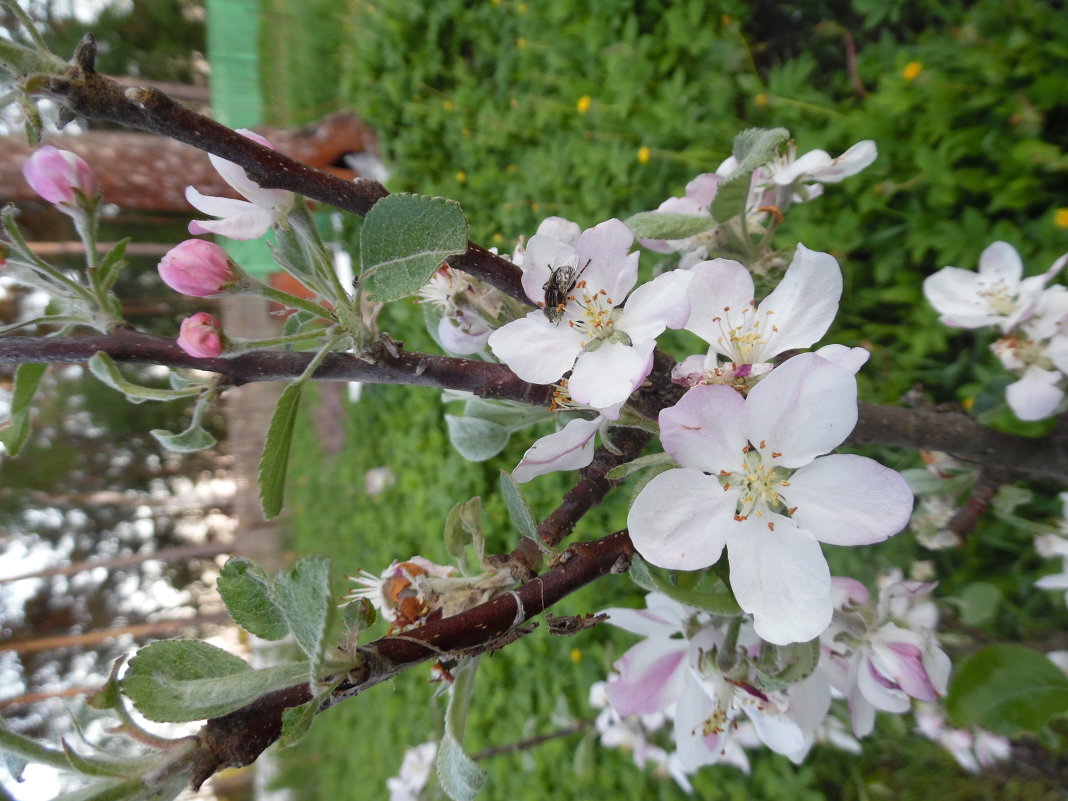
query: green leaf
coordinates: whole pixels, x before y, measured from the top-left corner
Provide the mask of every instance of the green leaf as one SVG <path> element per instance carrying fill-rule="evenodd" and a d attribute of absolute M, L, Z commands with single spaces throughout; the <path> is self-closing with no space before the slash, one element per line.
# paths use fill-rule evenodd
<path fill-rule="evenodd" d="M 501 470 L 499 482 L 513 526 L 525 537 L 541 542 L 537 532 L 537 523 L 518 484 L 508 472 Z"/>
<path fill-rule="evenodd" d="M 789 130 L 780 127 L 772 129 L 751 128 L 743 131 L 737 135 L 733 143 L 732 152 L 738 163 L 736 170 L 732 175 L 743 174 L 750 174 L 759 167 L 767 163 L 775 156 L 778 149 L 790 139 Z"/>
<path fill-rule="evenodd" d="M 710 211 L 715 219 L 725 222 L 746 213 L 751 177 L 750 173 L 736 173 L 733 177 L 720 183 L 715 197 L 710 207 Z"/>
<path fill-rule="evenodd" d="M 677 466 L 675 460 L 665 452 L 661 452 L 640 457 L 615 467 L 606 473 L 606 477 L 612 480 L 622 480 L 637 471 L 649 468 L 656 468 L 655 472 L 650 475 L 650 479 L 660 473 Z"/>
<path fill-rule="evenodd" d="M 217 443 L 216 439 L 199 424 L 196 424 L 177 434 L 164 429 L 152 429 L 149 433 L 167 450 L 177 453 L 190 453 L 211 448 Z"/>
<path fill-rule="evenodd" d="M 470 545 L 474 547 L 478 564 L 482 563 L 485 541 L 481 526 L 481 498 L 477 496 L 466 501 L 455 504 L 450 511 L 445 524 L 444 535 L 446 550 L 456 563 L 461 566 L 465 564 L 466 548 Z"/>
<path fill-rule="evenodd" d="M 0 724 L 0 752 L 13 756 L 26 763 L 39 763 L 62 769 L 68 768 L 69 764 L 65 755 L 62 751 L 45 746 L 29 738 L 11 731 L 4 726 Z"/>
<path fill-rule="evenodd" d="M 237 624 L 255 636 L 268 640 L 281 640 L 288 634 L 289 628 L 281 610 L 272 599 L 270 580 L 261 568 L 249 560 L 239 557 L 229 558 L 219 575 L 217 587 L 229 614 Z"/>
<path fill-rule="evenodd" d="M 361 233 L 361 287 L 368 289 L 376 301 L 383 302 L 397 300 L 412 294 L 425 285 L 442 261 L 449 256 L 463 253 L 467 250 L 468 226 L 458 203 L 445 199 L 412 194 L 393 194 L 379 200 L 366 216 Z"/>
<path fill-rule="evenodd" d="M 968 658 L 960 667 L 950 686 L 946 702 L 946 709 L 954 725 L 960 727 L 979 725 L 1010 738 L 1024 732 L 1036 732 L 1052 717 L 1068 710 L 1068 676 L 1042 653 L 1022 646 L 1005 644 L 985 647 Z"/>
<path fill-rule="evenodd" d="M 194 640 L 168 640 L 154 643 L 140 650 L 130 662 L 129 670 L 122 681 L 122 689 L 144 716 L 156 722 L 182 722 L 217 717 L 236 710 L 269 693 L 307 681 L 308 663 L 292 663 L 254 670 L 242 659 L 202 641 Z"/>
<path fill-rule="evenodd" d="M 127 264 L 124 258 L 126 248 L 131 240 L 129 236 L 117 242 L 101 261 L 98 267 L 99 285 L 103 291 L 109 291 Z"/>
<path fill-rule="evenodd" d="M 510 434 L 509 429 L 493 421 L 465 416 L 461 417 L 445 414 L 445 420 L 450 442 L 464 458 L 474 462 L 486 461 L 499 453 L 507 444 Z"/>
<path fill-rule="evenodd" d="M 782 666 L 773 671 L 758 665 L 753 666 L 760 679 L 759 689 L 772 691 L 782 689 L 803 680 L 813 673 L 817 666 L 820 654 L 820 642 L 817 638 L 808 642 L 796 643 L 786 646 L 777 646 L 768 651 L 776 656 L 776 660 Z"/>
<path fill-rule="evenodd" d="M 973 582 L 964 587 L 959 594 L 960 610 L 960 618 L 963 623 L 970 626 L 981 626 L 993 619 L 1002 598 L 1002 593 L 995 585 L 988 582 Z"/>
<path fill-rule="evenodd" d="M 9 455 L 14 456 L 20 452 L 28 440 L 32 429 L 31 422 L 32 402 L 40 382 L 46 370 L 47 364 L 21 364 L 15 372 L 15 384 L 10 403 L 10 425 L 0 432 L 0 440 L 4 445 Z"/>
<path fill-rule="evenodd" d="M 150 388 L 134 384 L 125 378 L 115 363 L 108 354 L 99 350 L 89 361 L 88 365 L 93 375 L 106 385 L 124 394 L 129 402 L 137 404 L 146 401 L 167 401 L 190 397 L 197 394 L 196 390 L 188 389 L 181 390 Z"/>
<path fill-rule="evenodd" d="M 671 240 L 684 239 L 709 230 L 716 226 L 716 220 L 706 215 L 689 215 L 655 211 L 639 212 L 627 219 L 624 223 L 637 238 Z"/>
<path fill-rule="evenodd" d="M 445 726 L 437 755 L 437 772 L 440 785 L 452 801 L 473 801 L 486 782 L 487 774 L 463 750 L 462 743 L 467 714 L 480 658 L 476 657 L 466 661 L 461 670 L 454 671 L 456 679 L 451 690 L 445 717 Z"/>
<path fill-rule="evenodd" d="M 342 682 L 347 676 L 343 672 L 337 679 L 323 687 L 312 700 L 298 706 L 284 709 L 282 716 L 282 728 L 279 740 L 279 747 L 283 749 L 293 746 L 302 740 L 309 730 L 322 704 L 326 699 Z"/>
<path fill-rule="evenodd" d="M 289 569 L 278 573 L 272 585 L 273 600 L 279 609 L 298 644 L 310 660 L 310 680 L 315 680 L 317 668 L 322 653 L 328 618 L 332 608 L 329 577 L 329 561 L 325 556 L 313 555 L 300 560 Z"/>
<path fill-rule="evenodd" d="M 707 592 L 680 588 L 651 573 L 646 562 L 636 555 L 631 561 L 629 572 L 630 578 L 643 589 L 661 593 L 681 603 L 697 609 L 719 615 L 740 615 L 741 609 L 729 592 Z"/>
<path fill-rule="evenodd" d="M 285 480 L 294 427 L 304 382 L 295 380 L 287 386 L 280 397 L 265 437 L 264 448 L 259 464 L 258 477 L 261 503 L 265 519 L 272 519 L 278 515 L 283 505 Z"/>

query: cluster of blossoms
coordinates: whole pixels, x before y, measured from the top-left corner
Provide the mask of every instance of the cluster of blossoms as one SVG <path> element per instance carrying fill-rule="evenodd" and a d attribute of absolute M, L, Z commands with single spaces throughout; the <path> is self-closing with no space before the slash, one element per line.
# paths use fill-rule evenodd
<path fill-rule="evenodd" d="M 928 277 L 924 283 L 924 292 L 927 299 L 940 314 L 940 321 L 947 326 L 974 329 L 990 326 L 997 328 L 1003 335 L 990 347 L 1005 368 L 1019 378 L 1006 389 L 1006 401 L 1020 420 L 1042 420 L 1063 409 L 1068 368 L 1068 288 L 1062 285 L 1047 286 L 1068 262 L 1068 254 L 1062 256 L 1043 274 L 1023 279 L 1023 264 L 1016 250 L 1006 242 L 995 242 L 982 251 L 977 272 L 949 266 Z"/>
<path fill-rule="evenodd" d="M 747 771 L 746 749 L 762 745 L 800 764 L 814 743 L 824 741 L 855 752 L 858 740 L 872 733 L 875 710 L 903 714 L 916 702 L 934 702 L 945 692 L 950 662 L 933 637 L 938 613 L 927 597 L 934 584 L 908 581 L 892 575 L 883 578 L 878 599 L 873 603 L 865 587 L 852 579 L 834 578 L 835 620 L 819 637 L 819 653 L 805 675 L 786 685 L 775 672 L 788 662 L 781 649 L 762 640 L 749 618 L 723 617 L 700 611 L 653 592 L 646 597 L 647 609 L 607 609 L 610 624 L 644 637 L 616 662 L 605 686 L 591 693 L 591 705 L 602 710 L 596 722 L 603 744 L 632 750 L 636 762 L 670 775 L 689 792 L 688 776 L 705 764 L 732 764 Z M 848 732 L 833 712 L 842 703 L 848 713 Z M 670 752 L 654 742 L 655 736 L 674 747 Z M 667 737 L 657 733 L 666 727 L 671 729 Z"/>

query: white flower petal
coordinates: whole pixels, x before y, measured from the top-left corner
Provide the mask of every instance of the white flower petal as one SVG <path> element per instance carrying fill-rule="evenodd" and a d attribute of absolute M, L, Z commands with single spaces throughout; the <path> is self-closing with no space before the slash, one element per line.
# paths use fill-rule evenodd
<path fill-rule="evenodd" d="M 813 351 L 819 356 L 848 370 L 855 375 L 869 359 L 871 354 L 868 350 L 862 347 L 850 347 L 838 344 L 830 344 Z"/>
<path fill-rule="evenodd" d="M 568 380 L 568 392 L 574 400 L 597 409 L 603 409 L 626 400 L 652 369 L 652 355 L 656 341 L 650 340 L 630 346 L 619 343 L 604 342 L 597 350 L 581 353 Z"/>
<path fill-rule="evenodd" d="M 541 438 L 529 448 L 513 472 L 513 478 L 520 483 L 527 482 L 535 477 L 556 471 L 578 469 L 589 465 L 594 455 L 594 438 L 601 422 L 601 417 L 594 420 L 587 420 L 579 418 L 572 420 L 561 430 Z"/>
<path fill-rule="evenodd" d="M 726 321 L 736 318 L 740 319 L 744 311 L 750 308 L 754 299 L 755 289 L 751 275 L 745 267 L 737 261 L 725 259 L 716 259 L 697 263 L 691 270 L 693 277 L 689 288 L 690 315 L 685 327 L 710 344 L 715 351 L 733 359 L 734 351 L 727 336 L 727 329 L 731 326 Z"/>
<path fill-rule="evenodd" d="M 673 469 L 657 476 L 644 487 L 635 500 L 628 514 L 629 533 L 635 548 L 642 557 L 653 564 L 671 569 L 694 570 L 714 564 L 721 555 L 728 527 L 732 525 L 737 499 L 736 493 L 723 491 L 717 480 L 697 470 Z"/>
<path fill-rule="evenodd" d="M 557 381 L 571 368 L 582 349 L 581 335 L 567 326 L 556 326 L 549 322 L 540 310 L 533 312 L 498 329 L 489 338 L 488 343 L 493 353 L 524 381 L 540 384 L 547 384 Z"/>
<path fill-rule="evenodd" d="M 777 463 L 789 467 L 798 467 L 838 446 L 855 427 L 858 413 L 856 379 L 849 371 L 812 353 L 805 353 L 792 358 L 773 370 L 751 390 L 746 400 L 744 429 L 754 446 L 764 441 L 770 450 L 783 454 Z"/>
<path fill-rule="evenodd" d="M 195 220 L 190 222 L 188 228 L 191 234 L 195 235 L 209 233 L 225 236 L 231 239 L 244 241 L 259 238 L 269 229 L 273 221 L 273 216 L 269 212 L 248 203 L 248 211 L 216 220 Z"/>
<path fill-rule="evenodd" d="M 617 328 L 624 331 L 635 342 L 654 339 L 662 333 L 665 328 L 677 329 L 686 324 L 690 311 L 687 290 L 693 277 L 693 272 L 674 270 L 659 276 L 652 281 L 639 286 L 628 298 L 623 318 L 616 324 Z"/>
<path fill-rule="evenodd" d="M 612 218 L 583 232 L 575 246 L 579 268 L 585 267 L 583 278 L 593 291 L 605 290 L 613 305 L 621 305 L 637 280 L 638 252 L 627 254 L 634 242 L 633 234 L 620 220 Z"/>
<path fill-rule="evenodd" d="M 808 347 L 824 335 L 836 316 L 842 291 L 842 273 L 837 261 L 829 254 L 810 250 L 799 243 L 792 262 L 778 286 L 760 303 L 757 313 L 759 319 L 770 313 L 765 324 L 765 344 L 759 356 L 754 356 L 754 361 L 770 361 L 774 356 L 791 349 Z"/>
<path fill-rule="evenodd" d="M 832 615 L 830 573 L 818 541 L 808 532 L 798 528 L 789 518 L 773 514 L 732 523 L 727 543 L 731 585 L 739 605 L 754 616 L 754 629 L 763 639 L 778 645 L 808 641 L 820 635 L 830 623 Z"/>
<path fill-rule="evenodd" d="M 923 288 L 924 294 L 929 303 L 940 313 L 940 320 L 944 325 L 971 329 L 995 324 L 1001 321 L 1002 315 L 994 313 L 981 293 L 980 277 L 974 272 L 955 267 L 946 267 L 923 280 Z"/>
<path fill-rule="evenodd" d="M 747 441 L 745 434 L 738 424 L 747 402 L 732 388 L 721 385 L 707 385 L 691 388 L 675 406 L 662 410 L 659 416 L 662 442 L 666 451 L 683 467 L 694 468 L 715 475 L 724 470 L 734 470 L 742 462 Z"/>
<path fill-rule="evenodd" d="M 685 666 L 687 643 L 682 639 L 653 638 L 644 640 L 630 648 L 613 666 L 620 674 L 607 679 L 606 689 L 611 704 L 621 715 L 648 714 L 660 712 L 676 700 L 681 692 L 686 673 Z"/>
<path fill-rule="evenodd" d="M 836 545 L 860 545 L 883 541 L 904 528 L 908 523 L 913 507 L 913 493 L 901 474 L 866 457 L 846 454 L 833 454 L 819 458 L 796 471 L 781 492 L 788 507 L 797 509 L 791 513 L 798 525 L 823 542 Z"/>
<path fill-rule="evenodd" d="M 1065 395 L 1064 390 L 1057 386 L 1062 376 L 1059 371 L 1048 371 L 1033 365 L 1028 367 L 1021 378 L 1006 388 L 1006 399 L 1013 412 L 1022 420 L 1041 420 L 1055 413 Z"/>
<path fill-rule="evenodd" d="M 978 270 L 978 274 L 988 281 L 1003 284 L 1010 288 L 1017 288 L 1023 275 L 1023 264 L 1016 250 L 1009 244 L 1003 241 L 997 241 L 985 248 L 980 256 Z"/>

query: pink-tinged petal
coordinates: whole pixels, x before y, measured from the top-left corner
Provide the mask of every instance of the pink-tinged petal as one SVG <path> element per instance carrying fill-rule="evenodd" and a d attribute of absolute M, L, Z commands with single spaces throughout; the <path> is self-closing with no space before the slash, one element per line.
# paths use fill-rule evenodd
<path fill-rule="evenodd" d="M 464 314 L 461 323 L 457 316 L 447 315 L 441 318 L 437 327 L 438 339 L 444 349 L 453 354 L 460 355 L 468 355 L 480 352 L 484 349 L 493 329 L 475 314 Z"/>
<path fill-rule="evenodd" d="M 544 286 L 555 269 L 569 266 L 577 270 L 580 266 L 573 246 L 543 234 L 536 234 L 528 241 L 523 260 L 523 273 L 522 282 L 524 290 L 528 297 L 537 304 L 544 304 Z"/>
<path fill-rule="evenodd" d="M 671 569 L 696 570 L 713 564 L 720 558 L 729 527 L 735 525 L 733 518 L 737 501 L 737 492 L 724 492 L 717 481 L 698 470 L 674 469 L 656 476 L 639 493 L 628 514 L 629 533 L 636 550 L 645 559 L 653 564 Z"/>
<path fill-rule="evenodd" d="M 620 220 L 612 218 L 583 232 L 575 246 L 579 267 L 585 266 L 583 277 L 594 291 L 605 290 L 615 306 L 621 304 L 636 282 L 639 253 L 627 254 L 634 242 L 633 234 Z"/>
<path fill-rule="evenodd" d="M 493 353 L 523 380 L 539 384 L 548 384 L 559 380 L 573 365 L 575 360 L 582 351 L 582 335 L 567 326 L 555 326 L 548 321 L 541 311 L 533 311 L 525 317 L 514 321 L 498 329 L 490 336 L 488 343 Z"/>
<path fill-rule="evenodd" d="M 654 339 L 667 328 L 677 329 L 685 325 L 690 313 L 687 290 L 693 276 L 689 271 L 674 270 L 659 276 L 652 281 L 639 286 L 627 300 L 624 317 L 615 326 L 625 332 L 635 342 Z"/>
<path fill-rule="evenodd" d="M 685 195 L 686 199 L 692 200 L 701 208 L 707 208 L 717 194 L 719 186 L 725 176 L 715 173 L 704 173 L 691 180 L 686 186 Z"/>
<path fill-rule="evenodd" d="M 98 193 L 98 185 L 96 176 L 92 169 L 81 157 L 70 151 L 58 149 L 51 145 L 45 145 L 34 151 L 23 165 L 22 173 L 26 181 L 35 192 L 45 200 L 54 204 L 70 204 L 76 201 L 75 189 L 90 199 Z"/>
<path fill-rule="evenodd" d="M 831 622 L 832 612 L 830 573 L 818 541 L 788 518 L 772 514 L 734 523 L 727 543 L 731 585 L 739 605 L 754 616 L 754 629 L 763 639 L 778 645 L 809 641 L 820 635 Z"/>
<path fill-rule="evenodd" d="M 877 709 L 898 714 L 908 711 L 911 705 L 910 699 L 891 679 L 880 672 L 867 657 L 863 657 L 859 665 L 857 673 L 857 688 L 864 699 Z"/>
<path fill-rule="evenodd" d="M 744 430 L 753 444 L 781 454 L 776 463 L 788 467 L 798 467 L 838 446 L 855 427 L 858 413 L 856 379 L 849 371 L 812 353 L 805 353 L 791 358 L 773 370 L 751 390 L 746 400 Z"/>
<path fill-rule="evenodd" d="M 717 763 L 721 760 L 724 749 L 724 742 L 728 735 L 721 729 L 713 730 L 706 735 L 708 724 L 714 713 L 714 700 L 691 675 L 687 674 L 675 709 L 674 736 L 678 757 L 682 767 L 687 773 L 692 773 L 702 766 Z"/>
<path fill-rule="evenodd" d="M 626 400 L 652 369 L 652 356 L 656 341 L 650 340 L 630 346 L 618 343 L 604 342 L 597 350 L 581 353 L 568 380 L 568 392 L 574 400 L 597 409 L 603 409 Z"/>
<path fill-rule="evenodd" d="M 541 438 L 529 448 L 513 472 L 513 478 L 520 483 L 527 482 L 535 477 L 556 471 L 578 469 L 589 465 L 594 455 L 594 438 L 601 421 L 599 416 L 596 420 L 575 419 L 571 421 L 561 430 Z"/>
<path fill-rule="evenodd" d="M 732 388 L 721 385 L 708 385 L 691 388 L 675 406 L 662 410 L 659 416 L 662 442 L 666 451 L 683 467 L 693 468 L 715 475 L 724 470 L 733 471 L 743 463 L 747 440 L 738 423 L 744 411 L 746 401 Z"/>
<path fill-rule="evenodd" d="M 849 347 L 838 344 L 829 344 L 818 349 L 814 352 L 821 357 L 848 370 L 855 375 L 870 358 L 870 352 L 862 347 Z"/>
<path fill-rule="evenodd" d="M 1002 241 L 993 243 L 983 250 L 979 260 L 978 274 L 990 283 L 999 283 L 1011 289 L 1017 288 L 1023 275 L 1023 264 L 1016 250 L 1009 244 Z"/>
<path fill-rule="evenodd" d="M 783 498 L 797 524 L 825 543 L 844 546 L 869 544 L 882 541 L 903 529 L 908 523 L 913 507 L 913 493 L 901 474 L 869 458 L 847 454 L 833 454 L 819 458 L 796 471 L 789 479 L 789 484 L 782 489 Z"/>
<path fill-rule="evenodd" d="M 728 336 L 728 330 L 753 314 L 752 304 L 755 298 L 755 289 L 750 272 L 737 261 L 725 259 L 715 259 L 698 263 L 692 269 L 693 278 L 689 287 L 690 315 L 685 328 L 710 343 L 715 351 L 732 359 L 734 352 Z"/>
<path fill-rule="evenodd" d="M 1006 387 L 1006 400 L 1016 416 L 1022 420 L 1041 420 L 1054 414 L 1066 394 L 1058 385 L 1062 377 L 1061 372 L 1044 370 L 1037 366 L 1033 365 L 1028 367 L 1020 379 Z"/>
<path fill-rule="evenodd" d="M 918 700 L 936 701 L 940 694 L 933 684 L 926 668 L 922 649 L 914 643 L 899 639 L 888 639 L 896 633 L 887 631 L 887 639 L 881 638 L 872 642 L 872 662 L 875 669 L 909 696 Z M 887 624 L 880 633 L 888 626 L 897 629 L 893 624 Z"/>
<path fill-rule="evenodd" d="M 180 326 L 180 332 L 177 343 L 185 352 L 196 358 L 212 358 L 220 356 L 224 350 L 222 326 L 219 320 L 206 312 L 199 312 L 183 320 Z"/>
<path fill-rule="evenodd" d="M 558 216 L 551 216 L 541 221 L 534 235 L 546 236 L 573 247 L 580 236 L 582 231 L 578 224 Z"/>
<path fill-rule="evenodd" d="M 791 264 L 777 287 L 761 303 L 757 312 L 759 317 L 769 314 L 764 332 L 765 344 L 753 361 L 768 361 L 774 356 L 791 349 L 808 347 L 824 335 L 836 316 L 842 291 L 842 274 L 837 261 L 829 254 L 810 250 L 799 244 Z"/>
<path fill-rule="evenodd" d="M 999 323 L 1003 316 L 993 312 L 981 293 L 982 286 L 979 277 L 975 272 L 955 267 L 946 267 L 924 280 L 923 289 L 926 299 L 941 315 L 939 319 L 944 325 L 971 329 Z"/>
<path fill-rule="evenodd" d="M 676 700 L 682 689 L 685 672 L 686 641 L 682 639 L 673 640 L 657 638 L 644 640 L 628 650 L 613 666 L 620 674 L 608 679 L 606 689 L 611 704 L 621 715 L 650 714 L 662 711 Z"/>
<path fill-rule="evenodd" d="M 832 586 L 832 601 L 835 608 L 841 609 L 865 605 L 870 599 L 870 593 L 864 584 L 852 578 L 835 576 L 831 578 Z"/>

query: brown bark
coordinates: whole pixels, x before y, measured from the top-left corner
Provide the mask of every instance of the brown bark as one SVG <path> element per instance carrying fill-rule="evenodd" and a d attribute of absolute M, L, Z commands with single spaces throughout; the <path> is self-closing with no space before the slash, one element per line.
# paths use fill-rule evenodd
<path fill-rule="evenodd" d="M 127 210 L 192 214 L 196 212 L 185 199 L 185 188 L 191 184 L 207 195 L 238 197 L 212 167 L 205 151 L 160 135 L 122 131 L 89 131 L 78 135 L 51 134 L 44 137 L 42 142 L 79 154 L 96 171 L 105 200 Z M 348 181 L 358 176 L 342 163 L 345 154 L 377 151 L 377 143 L 372 131 L 350 112 L 339 112 L 297 130 L 257 128 L 281 153 Z M 41 202 L 21 175 L 22 166 L 32 151 L 23 136 L 0 137 L 0 203 L 24 204 Z"/>

